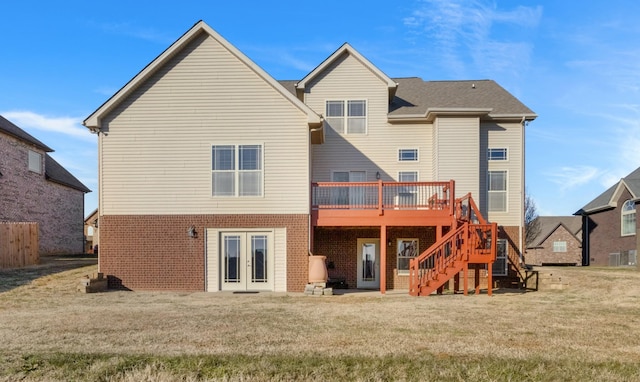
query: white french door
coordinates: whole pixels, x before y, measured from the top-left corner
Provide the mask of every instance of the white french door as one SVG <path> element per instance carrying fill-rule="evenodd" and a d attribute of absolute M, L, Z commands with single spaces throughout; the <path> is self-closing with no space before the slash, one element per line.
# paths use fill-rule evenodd
<path fill-rule="evenodd" d="M 220 271 L 221 289 L 234 291 L 261 290 L 273 290 L 274 277 L 273 234 L 269 232 L 222 232 L 220 239 Z"/>
<path fill-rule="evenodd" d="M 364 203 L 365 195 L 364 189 L 360 187 L 342 187 L 338 188 L 334 188 L 332 196 L 332 203 L 340 205 L 360 205 Z M 366 171 L 337 171 L 332 173 L 332 182 L 366 182 Z"/>
<path fill-rule="evenodd" d="M 370 289 L 379 289 L 380 285 L 380 277 L 384 277 L 384 275 L 380 275 L 380 239 L 357 239 L 357 270 L 358 274 L 357 283 L 357 288 Z"/>

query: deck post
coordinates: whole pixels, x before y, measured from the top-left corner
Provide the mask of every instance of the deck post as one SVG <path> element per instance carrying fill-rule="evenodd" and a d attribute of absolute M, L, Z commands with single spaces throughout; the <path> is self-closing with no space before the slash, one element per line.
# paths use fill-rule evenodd
<path fill-rule="evenodd" d="M 466 297 L 468 294 L 468 262 L 465 262 L 463 268 L 463 293 Z"/>
<path fill-rule="evenodd" d="M 380 227 L 380 271 L 380 293 L 385 295 L 386 291 L 386 264 L 387 242 L 387 228 L 385 224 Z"/>
<path fill-rule="evenodd" d="M 478 264 L 474 264 L 474 279 L 475 289 L 475 293 L 477 296 L 480 292 L 480 270 L 477 265 Z"/>

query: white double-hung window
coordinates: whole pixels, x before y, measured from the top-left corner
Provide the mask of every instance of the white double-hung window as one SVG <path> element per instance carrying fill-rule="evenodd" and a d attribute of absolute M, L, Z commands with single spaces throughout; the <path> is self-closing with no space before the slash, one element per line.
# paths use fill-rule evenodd
<path fill-rule="evenodd" d="M 326 102 L 326 108 L 325 121 L 333 130 L 341 134 L 366 134 L 367 130 L 367 109 L 366 100 L 330 100 Z"/>
<path fill-rule="evenodd" d="M 507 171 L 488 171 L 488 210 L 495 212 L 507 212 Z"/>
<path fill-rule="evenodd" d="M 212 145 L 212 196 L 235 196 L 239 197 L 254 196 L 262 196 L 263 174 L 263 164 L 262 145 Z"/>

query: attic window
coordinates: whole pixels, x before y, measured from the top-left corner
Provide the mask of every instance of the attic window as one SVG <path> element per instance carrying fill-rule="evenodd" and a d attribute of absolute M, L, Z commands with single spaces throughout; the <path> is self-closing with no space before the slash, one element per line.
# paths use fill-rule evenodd
<path fill-rule="evenodd" d="M 42 154 L 39 153 L 34 151 L 29 150 L 28 155 L 28 167 L 29 171 L 35 172 L 39 174 L 42 174 Z"/>

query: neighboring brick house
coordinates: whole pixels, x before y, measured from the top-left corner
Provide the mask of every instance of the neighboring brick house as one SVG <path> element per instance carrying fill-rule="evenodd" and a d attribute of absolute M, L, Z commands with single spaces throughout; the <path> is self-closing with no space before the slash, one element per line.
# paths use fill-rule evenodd
<path fill-rule="evenodd" d="M 97 253 L 99 246 L 99 218 L 98 209 L 96 208 L 92 213 L 87 216 L 84 221 L 85 250 L 86 253 Z"/>
<path fill-rule="evenodd" d="M 332 272 L 344 278 L 351 287 L 379 289 L 407 289 L 411 259 L 456 231 L 460 211 L 471 211 L 468 193 L 476 200 L 482 215 L 501 226 L 492 237 L 476 229 L 477 247 L 499 253 L 493 272 L 505 278 L 516 275 L 523 254 L 524 128 L 537 115 L 492 80 L 426 82 L 419 78 L 390 78 L 348 44 L 344 44 L 301 81 L 277 81 L 202 21 L 196 24 L 86 119 L 84 125 L 99 136 L 99 178 L 100 270 L 109 276 L 109 285 L 133 289 L 302 291 L 308 279 L 308 253 L 325 255 L 332 264 Z M 469 270 L 487 275 L 486 267 Z M 449 245 L 442 253 L 457 250 Z"/>
<path fill-rule="evenodd" d="M 83 225 L 84 205 L 84 194 L 91 191 L 52 158 L 48 153 L 54 151 L 46 145 L 0 115 L 0 189 L 0 221 L 9 222 L 37 222 L 39 226 L 39 251 L 41 255 L 82 253 L 84 245 Z"/>
<path fill-rule="evenodd" d="M 637 255 L 639 246 L 638 239 L 638 221 L 637 206 L 640 199 L 640 168 L 638 168 L 587 204 L 574 214 L 582 217 L 583 233 L 583 265 L 606 266 L 637 266 Z"/>
<path fill-rule="evenodd" d="M 582 265 L 582 221 L 580 217 L 576 216 L 539 216 L 537 222 L 540 231 L 526 251 L 525 263 L 529 265 Z"/>

